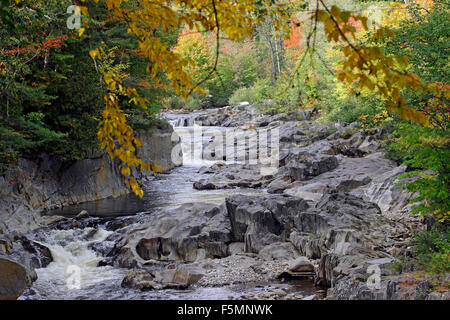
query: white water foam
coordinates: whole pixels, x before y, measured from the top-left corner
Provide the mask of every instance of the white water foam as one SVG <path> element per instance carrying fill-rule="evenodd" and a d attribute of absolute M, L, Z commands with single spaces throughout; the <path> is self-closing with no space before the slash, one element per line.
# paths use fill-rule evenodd
<path fill-rule="evenodd" d="M 106 282 L 120 282 L 123 277 L 124 271 L 110 266 L 96 267 L 103 258 L 93 250 L 88 247 L 97 242 L 101 242 L 105 244 L 107 238 L 112 232 L 101 229 L 85 228 L 87 229 L 54 230 L 49 233 L 46 238 L 46 242 L 40 242 L 49 248 L 53 257 L 53 261 L 46 268 L 36 269 L 38 277 L 37 281 L 33 284 L 33 288 L 43 299 L 62 299 L 81 298 L 90 299 L 85 294 L 86 290 Z M 78 283 L 79 287 L 73 285 L 73 283 Z"/>

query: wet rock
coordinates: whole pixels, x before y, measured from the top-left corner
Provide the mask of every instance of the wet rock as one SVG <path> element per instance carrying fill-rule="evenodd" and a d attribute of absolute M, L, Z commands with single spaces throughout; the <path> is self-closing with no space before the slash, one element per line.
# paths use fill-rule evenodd
<path fill-rule="evenodd" d="M 28 274 L 26 269 L 20 264 L 12 260 L 0 256 L 0 300 L 14 300 L 18 298 L 24 291 L 28 285 L 30 285 Z"/>
<path fill-rule="evenodd" d="M 45 226 L 51 226 L 59 223 L 68 219 L 67 217 L 60 216 L 57 216 L 53 217 L 48 217 L 48 219 L 42 223 Z"/>
<path fill-rule="evenodd" d="M 103 241 L 99 242 L 94 242 L 89 244 L 88 247 L 90 249 L 94 251 L 100 253 L 98 254 L 104 257 L 108 257 L 113 252 L 115 244 L 113 241 Z"/>
<path fill-rule="evenodd" d="M 35 268 L 45 268 L 53 261 L 53 257 L 49 248 L 37 242 L 30 240 L 27 237 L 23 236 L 19 238 L 24 250 L 32 254 L 32 260 L 31 266 Z"/>
<path fill-rule="evenodd" d="M 163 285 L 163 289 L 184 289 L 188 288 L 192 284 L 198 282 L 203 276 L 203 272 L 199 268 L 189 267 L 179 267 L 174 269 L 163 269 L 165 270 L 155 272 L 155 281 Z"/>
<path fill-rule="evenodd" d="M 143 290 L 150 290 L 154 289 L 155 285 L 154 278 L 147 270 L 141 269 L 134 269 L 129 271 L 128 271 L 123 280 L 121 286 L 125 288 L 130 288 Z"/>
<path fill-rule="evenodd" d="M 81 212 L 77 214 L 74 218 L 77 219 L 82 219 L 89 218 L 89 215 L 87 211 L 86 210 L 82 210 Z"/>

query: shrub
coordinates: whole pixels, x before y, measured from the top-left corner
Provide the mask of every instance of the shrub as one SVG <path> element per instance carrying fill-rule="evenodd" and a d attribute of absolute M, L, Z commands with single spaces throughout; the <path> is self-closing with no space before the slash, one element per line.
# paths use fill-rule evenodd
<path fill-rule="evenodd" d="M 340 96 L 335 93 L 330 93 L 329 97 L 324 97 L 320 107 L 325 114 L 325 118 L 329 121 L 335 122 L 340 121 L 348 123 L 356 122 L 357 121 L 369 127 L 372 127 L 380 124 L 375 121 L 378 114 L 382 114 L 386 110 L 382 102 L 374 96 L 360 97 L 362 96 L 350 95 Z"/>
<path fill-rule="evenodd" d="M 393 137 L 388 147 L 390 150 L 394 150 L 398 156 L 402 159 L 402 163 L 410 168 L 410 171 L 398 177 L 398 179 L 409 177 L 414 177 L 413 181 L 402 181 L 397 184 L 413 193 L 419 194 L 411 201 L 419 204 L 413 209 L 413 213 L 418 214 L 422 217 L 430 217 L 440 222 L 449 221 L 450 215 L 450 196 L 449 192 L 450 186 L 450 174 L 448 166 L 450 162 L 450 136 L 448 130 L 441 130 L 437 128 L 429 128 L 413 124 L 403 122 L 398 125 Z"/>
<path fill-rule="evenodd" d="M 417 264 L 426 271 L 432 274 L 442 274 L 450 272 L 450 233 L 449 229 L 441 231 L 435 226 L 429 231 L 423 231 L 416 234 L 414 240 L 415 250 L 414 255 L 418 260 Z"/>
<path fill-rule="evenodd" d="M 162 99 L 161 103 L 164 109 L 176 110 L 183 109 L 185 105 L 185 102 L 182 97 L 175 95 L 173 96 L 169 96 Z"/>
<path fill-rule="evenodd" d="M 229 99 L 229 104 L 234 105 L 246 101 L 250 103 L 254 103 L 261 102 L 265 100 L 270 98 L 273 89 L 273 85 L 270 79 L 262 79 L 264 80 L 259 80 L 251 87 L 245 87 L 237 89 Z"/>

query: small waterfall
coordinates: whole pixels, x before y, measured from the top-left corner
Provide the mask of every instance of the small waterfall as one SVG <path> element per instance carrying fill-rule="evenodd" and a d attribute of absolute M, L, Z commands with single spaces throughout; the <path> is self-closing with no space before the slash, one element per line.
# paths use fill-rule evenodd
<path fill-rule="evenodd" d="M 211 142 L 214 136 L 222 134 L 219 132 L 224 130 L 224 128 L 215 127 L 199 126 L 198 127 L 194 122 L 192 126 L 174 127 L 174 131 L 177 133 L 181 140 L 181 146 L 183 154 L 183 165 L 199 167 L 207 165 L 211 165 L 219 161 L 223 161 L 223 159 L 212 159 L 208 154 L 208 146 Z"/>
<path fill-rule="evenodd" d="M 166 120 L 175 128 L 176 127 L 190 127 L 194 126 L 195 122 L 195 118 L 193 117 L 181 117 L 179 118 Z"/>
<path fill-rule="evenodd" d="M 73 298 L 80 298 L 89 299 L 86 293 L 90 288 L 94 288 L 107 281 L 114 282 L 120 281 L 123 276 L 123 270 L 114 268 L 110 266 L 97 267 L 98 263 L 104 258 L 90 247 L 95 244 L 102 245 L 108 245 L 106 238 L 112 233 L 103 229 L 85 228 L 87 229 L 54 230 L 47 234 L 45 242 L 38 242 L 48 247 L 52 253 L 53 261 L 46 268 L 36 269 L 38 277 L 37 281 L 33 285 L 34 291 L 42 298 L 50 299 Z"/>

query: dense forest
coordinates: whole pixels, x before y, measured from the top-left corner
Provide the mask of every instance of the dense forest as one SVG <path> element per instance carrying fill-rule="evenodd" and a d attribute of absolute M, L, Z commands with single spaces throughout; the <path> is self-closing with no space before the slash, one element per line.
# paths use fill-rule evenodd
<path fill-rule="evenodd" d="M 449 74 L 450 22 L 448 1 L 353 1 L 292 0 L 286 1 L 199 1 L 195 0 L 141 1 L 100 0 L 96 1 L 38 0 L 0 0 L 0 175 L 16 166 L 19 157 L 30 159 L 43 152 L 69 163 L 82 159 L 91 149 L 100 147 L 122 162 L 121 171 L 131 189 L 142 198 L 143 192 L 138 181 L 131 175 L 130 168 L 158 169 L 135 154 L 141 143 L 135 134 L 162 123 L 157 114 L 165 109 L 191 111 L 228 106 L 247 101 L 266 114 L 282 114 L 314 107 L 320 112 L 319 123 L 341 122 L 356 123 L 363 129 L 383 128 L 389 135 L 384 147 L 389 158 L 408 167 L 398 184 L 416 195 L 412 201 L 419 204 L 412 211 L 434 226 L 415 235 L 415 257 L 426 272 L 442 274 L 450 271 L 450 195 Z M 406 265 L 407 260 L 397 262 L 400 269 Z"/>

